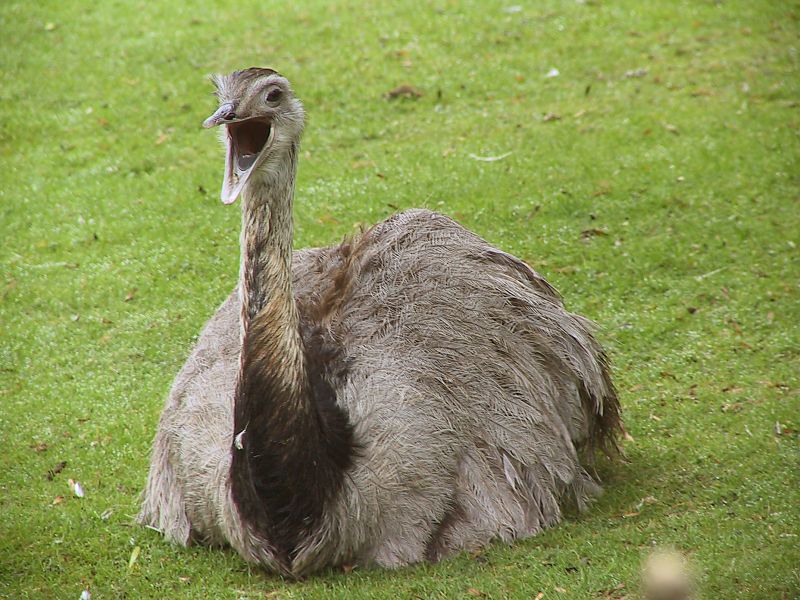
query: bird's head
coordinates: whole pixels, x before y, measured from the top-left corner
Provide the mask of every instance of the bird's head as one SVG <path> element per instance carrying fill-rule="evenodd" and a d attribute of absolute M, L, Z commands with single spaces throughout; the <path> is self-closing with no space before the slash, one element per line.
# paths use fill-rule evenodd
<path fill-rule="evenodd" d="M 301 102 L 294 95 L 288 80 L 273 70 L 264 68 L 251 68 L 226 75 L 218 75 L 213 77 L 220 106 L 202 125 L 207 128 L 224 125 L 222 137 L 227 151 L 221 198 L 225 204 L 233 203 L 257 171 L 264 176 L 274 175 L 285 175 L 287 153 L 293 151 L 299 141 L 304 125 L 304 111 Z"/>

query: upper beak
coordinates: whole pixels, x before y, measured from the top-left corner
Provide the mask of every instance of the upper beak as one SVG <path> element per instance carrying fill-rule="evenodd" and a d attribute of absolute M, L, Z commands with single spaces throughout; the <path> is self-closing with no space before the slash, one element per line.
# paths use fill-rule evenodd
<path fill-rule="evenodd" d="M 236 120 L 235 107 L 233 103 L 228 102 L 223 104 L 210 116 L 203 122 L 203 128 L 211 128 L 218 125 L 234 121 Z"/>

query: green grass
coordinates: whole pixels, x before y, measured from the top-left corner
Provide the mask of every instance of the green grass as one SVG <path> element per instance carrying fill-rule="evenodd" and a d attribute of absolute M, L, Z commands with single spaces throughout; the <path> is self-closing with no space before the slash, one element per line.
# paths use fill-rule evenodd
<path fill-rule="evenodd" d="M 88 587 L 96 598 L 474 598 L 475 589 L 493 598 L 636 597 L 641 560 L 653 545 L 673 545 L 691 557 L 704 598 L 800 598 L 800 477 L 798 444 L 800 425 L 800 163 L 799 3 L 737 0 L 666 2 L 541 0 L 514 13 L 510 2 L 441 0 L 393 8 L 377 2 L 100 3 L 8 0 L 0 5 L 0 155 L 0 598 L 76 598 Z M 449 214 L 494 243 L 526 259 L 562 291 L 569 308 L 595 319 L 613 360 L 631 442 L 624 444 L 629 462 L 601 465 L 607 492 L 589 511 L 513 548 L 495 544 L 481 555 L 392 572 L 329 573 L 294 584 L 249 568 L 232 552 L 171 546 L 155 533 L 132 525 L 162 402 L 199 329 L 236 282 L 239 211 L 217 201 L 224 157 L 214 136 L 199 125 L 215 106 L 206 74 L 253 65 L 273 65 L 292 80 L 310 115 L 302 152 L 297 199 L 296 246 L 326 245 L 403 207 L 426 206 Z M 384 93 L 405 82 L 425 93 L 418 100 L 385 100 Z M 70 495 L 69 477 L 84 484 L 85 499 Z M 507 154 L 503 161 L 481 162 L 469 157 Z M 62 460 L 67 466 L 50 480 L 44 475 Z"/>

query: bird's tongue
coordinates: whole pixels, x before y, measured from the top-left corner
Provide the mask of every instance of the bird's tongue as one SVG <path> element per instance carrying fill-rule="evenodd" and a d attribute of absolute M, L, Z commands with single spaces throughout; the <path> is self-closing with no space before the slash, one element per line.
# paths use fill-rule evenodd
<path fill-rule="evenodd" d="M 256 160 L 259 154 L 244 154 L 237 157 L 237 166 L 240 171 L 246 171 L 251 169 Z"/>

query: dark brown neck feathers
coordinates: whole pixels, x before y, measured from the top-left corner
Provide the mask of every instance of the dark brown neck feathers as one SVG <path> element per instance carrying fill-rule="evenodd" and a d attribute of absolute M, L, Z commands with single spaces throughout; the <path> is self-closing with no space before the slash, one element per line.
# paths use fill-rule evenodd
<path fill-rule="evenodd" d="M 343 476 L 353 456 L 352 429 L 345 414 L 337 403 L 334 386 L 343 373 L 336 351 L 323 347 L 321 336 L 311 334 L 303 327 L 292 290 L 292 201 L 296 163 L 296 147 L 290 153 L 290 177 L 285 180 L 255 181 L 247 186 L 243 199 L 242 261 L 240 276 L 240 294 L 242 302 L 242 351 L 234 398 L 234 424 L 231 471 L 232 496 L 242 519 L 264 538 L 287 573 L 303 539 L 317 529 L 331 500 L 340 489 Z"/>

